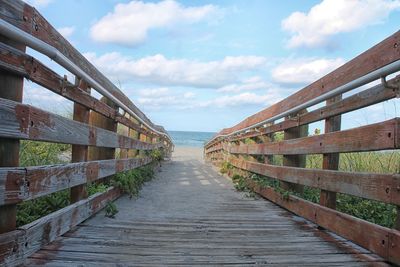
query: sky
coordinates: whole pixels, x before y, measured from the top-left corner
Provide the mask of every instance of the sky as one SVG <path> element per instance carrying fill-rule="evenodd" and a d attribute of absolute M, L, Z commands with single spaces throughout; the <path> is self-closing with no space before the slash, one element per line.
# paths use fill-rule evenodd
<path fill-rule="evenodd" d="M 88 59 L 113 82 L 155 123 L 162 125 L 168 130 L 215 131 L 232 126 L 247 117 L 281 100 L 333 70 L 399 30 L 400 14 L 400 0 L 330 0 L 316 1 L 266 0 L 177 1 L 171 0 L 153 1 L 81 0 L 29 0 L 30 4 L 36 7 L 47 20 Z M 398 98 L 345 116 L 353 118 L 343 127 L 348 128 L 400 116 Z M 62 98 L 27 81 L 24 102 L 57 112 L 69 111 L 72 104 Z M 73 79 L 72 75 L 33 51 L 28 52 L 49 64 L 62 74 L 67 74 L 69 79 Z"/>

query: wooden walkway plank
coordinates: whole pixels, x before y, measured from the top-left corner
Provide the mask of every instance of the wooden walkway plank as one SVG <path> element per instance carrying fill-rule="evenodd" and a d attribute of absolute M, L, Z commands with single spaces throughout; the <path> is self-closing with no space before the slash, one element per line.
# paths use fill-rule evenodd
<path fill-rule="evenodd" d="M 123 196 L 115 202 L 119 210 L 115 219 L 105 217 L 103 212 L 84 222 L 27 259 L 26 266 L 154 266 L 162 265 L 179 266 L 205 265 L 209 266 L 218 265 L 243 266 L 258 265 L 343 266 L 386 265 L 380 257 L 346 240 L 324 230 L 320 230 L 313 224 L 284 210 L 272 203 L 261 198 L 250 198 L 244 193 L 240 193 L 235 190 L 230 180 L 220 175 L 211 167 L 203 163 L 201 149 L 177 148 L 172 161 L 164 164 L 154 181 L 145 185 L 138 198 L 133 200 Z"/>

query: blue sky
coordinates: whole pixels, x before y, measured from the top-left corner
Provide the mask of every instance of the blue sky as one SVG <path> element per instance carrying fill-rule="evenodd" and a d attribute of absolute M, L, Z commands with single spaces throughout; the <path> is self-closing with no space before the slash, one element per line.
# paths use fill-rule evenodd
<path fill-rule="evenodd" d="M 83 54 L 120 88 L 124 93 L 156 123 L 163 125 L 169 130 L 215 131 L 231 126 L 250 115 L 284 98 L 349 60 L 400 29 L 400 1 L 378 0 L 271 1 L 259 0 L 199 1 L 153 1 L 79 0 L 30 0 L 32 4 Z M 399 116 L 398 100 L 394 100 L 348 115 L 354 119 L 345 128 Z M 55 111 L 71 109 L 71 104 L 29 82 L 28 81 L 25 101 Z M 66 72 L 57 68 L 61 75 Z"/>

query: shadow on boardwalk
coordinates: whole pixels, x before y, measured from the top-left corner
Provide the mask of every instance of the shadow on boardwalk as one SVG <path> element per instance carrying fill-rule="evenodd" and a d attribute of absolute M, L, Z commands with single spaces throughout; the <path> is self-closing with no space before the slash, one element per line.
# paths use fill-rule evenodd
<path fill-rule="evenodd" d="M 116 201 L 119 212 L 114 219 L 106 218 L 102 212 L 80 225 L 40 251 L 27 261 L 27 265 L 70 266 L 120 266 L 195 265 L 263 265 L 272 264 L 276 265 L 357 266 L 370 265 L 372 260 L 376 265 L 381 259 L 367 251 L 317 228 L 298 217 L 263 199 L 248 198 L 244 194 L 235 191 L 230 180 L 218 174 L 212 167 L 205 164 L 202 158 L 202 149 L 177 147 L 172 160 L 165 163 L 155 179 L 144 186 L 138 199 L 132 200 L 125 196 Z"/>

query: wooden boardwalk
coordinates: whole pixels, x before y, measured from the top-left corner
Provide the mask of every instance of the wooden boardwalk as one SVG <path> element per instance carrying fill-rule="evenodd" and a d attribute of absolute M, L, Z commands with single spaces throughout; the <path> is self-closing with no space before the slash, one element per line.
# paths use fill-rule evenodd
<path fill-rule="evenodd" d="M 102 211 L 45 247 L 26 261 L 26 266 L 113 266 L 202 265 L 228 265 L 232 266 L 265 265 L 346 266 L 385 265 L 379 257 L 353 244 L 326 231 L 320 230 L 314 225 L 263 199 L 251 197 L 235 191 L 230 180 L 218 174 L 211 166 L 204 164 L 201 149 L 176 148 L 172 161 L 165 163 L 155 180 L 145 185 L 138 199 L 132 200 L 125 196 L 116 201 L 119 211 L 115 219 L 106 218 Z"/>

